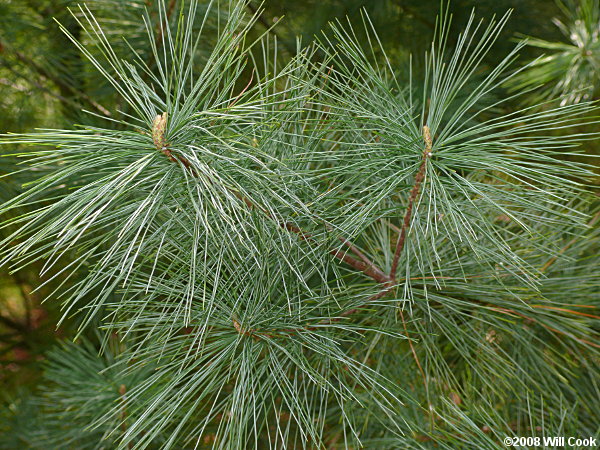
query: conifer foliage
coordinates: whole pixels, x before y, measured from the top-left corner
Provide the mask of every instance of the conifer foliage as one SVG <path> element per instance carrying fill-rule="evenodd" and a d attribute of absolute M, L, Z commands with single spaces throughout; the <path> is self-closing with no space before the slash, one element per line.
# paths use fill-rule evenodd
<path fill-rule="evenodd" d="M 433 43 L 426 51 L 424 67 L 401 66 L 388 58 L 366 13 L 362 24 L 332 23 L 312 45 L 299 47 L 294 57 L 284 59 L 272 32 L 255 33 L 260 11 L 253 15 L 244 1 L 205 5 L 193 0 L 158 3 L 158 15 L 139 14 L 146 31 L 123 43 L 85 4 L 72 13 L 84 33 L 63 31 L 120 98 L 114 110 L 90 111 L 99 124 L 4 135 L 0 143 L 21 165 L 14 175 L 27 182 L 1 206 L 0 264 L 14 271 L 31 264 L 40 265 L 44 286 L 53 289 L 47 301 L 61 303 L 64 319 L 78 323 L 76 336 L 50 353 L 40 393 L 30 400 L 38 422 L 21 437 L 31 448 L 502 448 L 504 436 L 598 436 L 598 310 L 600 298 L 598 209 L 588 188 L 592 168 L 564 157 L 598 138 L 595 103 L 555 99 L 514 111 L 506 104 L 528 93 L 520 89 L 507 96 L 505 86 L 521 74 L 515 62 L 521 43 L 493 68 L 480 69 L 511 14 L 488 21 L 472 16 L 462 31 L 454 28 L 447 8 L 440 11 Z"/>

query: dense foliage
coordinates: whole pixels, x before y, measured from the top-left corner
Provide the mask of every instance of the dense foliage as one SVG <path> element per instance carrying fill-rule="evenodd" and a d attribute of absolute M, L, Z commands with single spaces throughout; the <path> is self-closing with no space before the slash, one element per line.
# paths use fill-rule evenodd
<path fill-rule="evenodd" d="M 573 42 L 559 44 L 541 39 L 507 42 L 511 12 L 481 20 L 475 14 L 452 16 L 453 5 L 373 2 L 411 18 L 405 33 L 423 27 L 422 40 L 405 38 L 406 45 L 393 44 L 395 33 L 384 27 L 391 19 L 374 8 L 348 10 L 353 17 L 320 24 L 318 13 L 299 39 L 291 37 L 312 4 L 287 6 L 293 13 L 287 28 L 277 15 L 284 2 L 267 2 L 264 9 L 247 2 L 154 1 L 90 1 L 65 13 L 49 1 L 38 19 L 59 15 L 57 28 L 40 42 L 40 50 L 64 44 L 40 63 L 18 30 L 35 24 L 31 4 L 0 3 L 13 19 L 6 35 L 0 35 L 1 74 L 11 76 L 4 105 L 13 110 L 2 135 L 0 264 L 6 273 L 3 325 L 1 380 L 7 387 L 0 410 L 0 448 L 503 448 L 505 436 L 599 436 L 600 211 L 595 193 L 594 141 L 598 139 L 597 85 L 600 19 L 597 0 L 559 4 L 564 17 L 557 25 Z M 540 47 L 557 51 L 540 59 L 518 60 L 518 55 Z M 313 38 L 306 31 L 316 24 L 323 29 Z M 38 131 L 20 130 L 42 123 Z"/>

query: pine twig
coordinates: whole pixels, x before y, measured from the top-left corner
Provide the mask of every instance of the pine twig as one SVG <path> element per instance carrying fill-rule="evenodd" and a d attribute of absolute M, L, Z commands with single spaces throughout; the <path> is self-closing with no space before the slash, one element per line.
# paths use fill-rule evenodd
<path fill-rule="evenodd" d="M 423 128 L 423 136 L 425 143 L 425 148 L 422 154 L 422 159 L 417 173 L 415 177 L 415 183 L 411 191 L 406 211 L 403 219 L 403 223 L 396 246 L 393 260 L 389 275 L 380 278 L 376 280 L 382 283 L 382 289 L 377 293 L 370 297 L 365 305 L 346 311 L 333 321 L 339 321 L 342 317 L 346 317 L 353 314 L 363 307 L 369 302 L 377 300 L 386 295 L 396 284 L 396 276 L 399 259 L 403 251 L 408 230 L 410 226 L 415 202 L 419 196 L 421 185 L 425 177 L 427 161 L 432 155 L 432 140 L 429 127 L 426 124 Z M 415 353 L 412 343 L 410 344 L 417 363 L 422 373 L 423 371 Z M 406 331 L 406 325 L 401 311 L 401 317 Z"/>
<path fill-rule="evenodd" d="M 425 142 L 425 149 L 422 154 L 421 164 L 415 178 L 415 182 L 409 196 L 407 208 L 404 217 L 400 234 L 397 241 L 394 255 L 390 272 L 390 279 L 395 280 L 400 257 L 404 248 L 407 233 L 410 227 L 414 204 L 418 197 L 420 192 L 421 185 L 425 177 L 427 161 L 432 155 L 432 141 L 429 128 L 426 124 L 423 128 L 423 135 Z"/>

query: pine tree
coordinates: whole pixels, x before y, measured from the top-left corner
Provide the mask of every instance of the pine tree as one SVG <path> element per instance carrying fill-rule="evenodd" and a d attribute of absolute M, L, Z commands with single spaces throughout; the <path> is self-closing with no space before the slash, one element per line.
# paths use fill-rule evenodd
<path fill-rule="evenodd" d="M 256 26 L 262 11 L 249 14 L 245 1 L 205 7 L 193 0 L 183 3 L 159 1 L 155 15 L 147 10 L 129 42 L 116 39 L 90 6 L 72 11 L 79 34 L 61 24 L 62 31 L 95 69 L 112 89 L 102 97 L 116 99 L 114 110 L 89 110 L 93 124 L 2 136 L 1 144 L 24 166 L 13 175 L 25 180 L 20 193 L 4 200 L 0 263 L 12 271 L 39 265 L 48 302 L 60 303 L 64 320 L 76 323 L 76 334 L 49 354 L 41 391 L 10 414 L 16 443 L 36 448 L 502 448 L 505 436 L 598 436 L 598 303 L 600 299 L 598 205 L 590 191 L 591 167 L 568 158 L 598 136 L 596 103 L 551 98 L 516 110 L 509 107 L 528 95 L 526 88 L 507 95 L 505 87 L 527 70 L 514 65 L 523 42 L 487 71 L 481 66 L 510 17 L 480 21 L 473 15 L 457 34 L 447 8 L 441 11 L 423 69 L 409 63 L 400 67 L 387 55 L 367 14 L 360 25 L 340 21 L 330 25 L 313 45 L 298 43 L 292 57 L 284 58 L 273 31 Z"/>

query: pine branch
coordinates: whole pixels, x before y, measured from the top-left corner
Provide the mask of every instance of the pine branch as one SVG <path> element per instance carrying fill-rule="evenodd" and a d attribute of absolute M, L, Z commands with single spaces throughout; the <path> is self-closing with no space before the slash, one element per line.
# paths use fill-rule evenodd
<path fill-rule="evenodd" d="M 330 254 L 376 281 L 380 283 L 385 283 L 389 281 L 389 277 L 350 242 L 345 238 L 341 236 L 337 238 L 362 260 L 359 260 L 351 256 L 346 252 L 336 249 L 329 251 Z M 192 164 L 188 159 L 181 155 L 176 154 L 171 151 L 166 140 L 165 136 L 167 124 L 167 113 L 165 112 L 161 115 L 157 115 L 153 121 L 152 136 L 155 147 L 165 155 L 171 162 L 178 162 L 194 176 L 198 176 Z M 245 203 L 248 207 L 258 209 L 265 214 L 271 219 L 278 223 L 280 227 L 296 234 L 302 240 L 309 242 L 313 241 L 312 237 L 293 224 L 286 222 L 281 222 L 268 211 L 243 196 L 238 192 L 230 190 L 230 192 Z"/>
<path fill-rule="evenodd" d="M 396 282 L 396 273 L 399 259 L 405 244 L 407 232 L 410 226 L 414 205 L 419 195 L 421 186 L 425 176 L 427 160 L 432 156 L 432 140 L 429 128 L 426 124 L 423 128 L 423 136 L 425 143 L 425 147 L 415 181 L 410 193 L 407 207 L 399 237 L 396 245 L 393 262 L 388 276 L 370 261 L 365 255 L 352 244 L 342 237 L 338 238 L 364 261 L 361 262 L 340 251 L 331 251 L 333 255 L 382 284 L 381 290 L 370 297 L 364 305 L 345 311 L 337 317 L 327 321 L 321 321 L 319 325 L 338 322 L 343 318 L 353 315 L 358 312 L 369 303 L 385 296 L 394 286 Z M 425 384 L 427 386 L 426 377 L 409 336 L 404 317 L 401 310 L 401 318 L 412 352 Z M 310 240 L 299 228 L 285 223 L 285 228 L 296 233 L 304 240 Z M 272 333 L 263 333 L 252 330 L 245 330 L 240 334 L 249 335 L 263 334 L 263 336 L 274 337 Z M 317 326 L 305 326 L 303 330 L 315 330 Z M 296 330 L 282 330 L 282 334 L 289 334 Z M 235 327 L 240 332 L 239 325 Z M 234 325 L 238 323 L 234 320 Z"/>
<path fill-rule="evenodd" d="M 426 124 L 423 128 L 423 135 L 425 143 L 425 150 L 423 151 L 422 158 L 409 198 L 407 207 L 399 237 L 395 248 L 394 257 L 389 275 L 384 275 L 375 280 L 383 284 L 381 290 L 369 298 L 365 304 L 359 307 L 348 310 L 332 320 L 332 322 L 336 322 L 340 320 L 344 317 L 350 316 L 356 313 L 366 306 L 369 302 L 377 300 L 385 296 L 393 288 L 396 283 L 396 275 L 398 263 L 401 254 L 405 243 L 407 232 L 410 226 L 414 204 L 418 197 L 420 192 L 420 188 L 425 176 L 427 160 L 432 156 L 432 141 L 429 128 Z M 402 311 L 400 311 L 402 321 L 413 355 L 425 382 L 426 378 L 411 341 L 409 337 L 408 332 Z"/>

